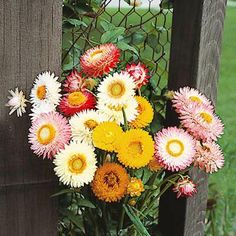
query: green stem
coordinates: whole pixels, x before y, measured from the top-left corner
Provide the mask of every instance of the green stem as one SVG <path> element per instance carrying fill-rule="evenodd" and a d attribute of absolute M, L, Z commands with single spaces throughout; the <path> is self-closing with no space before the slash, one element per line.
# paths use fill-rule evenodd
<path fill-rule="evenodd" d="M 157 199 L 160 198 L 169 188 L 172 184 L 172 183 L 170 184 L 166 184 L 166 185 L 162 190 L 157 196 L 155 199 L 155 200 L 159 200 Z M 153 200 L 148 207 L 149 208 L 147 208 L 143 211 L 143 215 L 145 215 L 149 214 L 149 213 L 152 209 L 153 207 L 156 203 L 157 202 Z"/>
<path fill-rule="evenodd" d="M 175 181 L 180 177 L 176 176 L 172 179 L 168 178 L 168 180 L 167 179 L 159 184 L 159 187 L 155 189 L 157 189 L 160 188 L 164 183 L 168 181 L 168 182 L 169 182 L 171 183 L 167 183 L 165 187 L 162 190 L 155 198 L 156 199 L 160 198 L 171 185 L 174 185 L 172 184 L 176 182 Z M 152 208 L 156 202 L 154 201 L 153 201 L 145 208 L 141 209 L 141 213 L 142 211 L 144 215 L 148 214 L 152 209 Z M 149 200 L 153 195 L 153 194 L 152 192 L 147 200 L 148 202 Z"/>
<path fill-rule="evenodd" d="M 126 114 L 124 108 L 122 108 L 122 112 L 124 121 L 124 130 L 127 131 L 128 129 L 128 124 Z"/>
<path fill-rule="evenodd" d="M 143 96 L 141 94 L 141 90 L 139 88 L 138 91 L 138 95 L 141 96 Z"/>
<path fill-rule="evenodd" d="M 110 231 L 109 230 L 107 219 L 106 209 L 106 205 L 103 201 L 102 206 L 102 216 L 104 217 L 102 217 L 104 224 L 105 231 L 106 233 Z"/>
<path fill-rule="evenodd" d="M 152 175 L 147 184 L 149 186 L 153 185 L 156 179 L 162 172 L 162 170 L 158 171 L 160 172 L 156 172 Z M 150 193 L 150 192 L 154 191 L 152 189 L 148 189 L 145 194 L 145 196 L 141 204 L 140 209 L 142 209 L 145 203 L 149 197 Z"/>
<path fill-rule="evenodd" d="M 123 205 L 126 205 L 128 201 L 128 196 L 126 196 L 122 205 L 122 209 L 120 219 L 118 228 L 117 232 L 119 233 L 119 232 L 123 227 L 125 213 L 125 209 L 124 209 Z"/>
<path fill-rule="evenodd" d="M 95 228 L 95 236 L 100 236 L 99 229 L 97 223 L 97 222 L 91 209 L 88 209 L 88 214 L 90 215 L 90 219 L 92 220 L 94 228 Z"/>

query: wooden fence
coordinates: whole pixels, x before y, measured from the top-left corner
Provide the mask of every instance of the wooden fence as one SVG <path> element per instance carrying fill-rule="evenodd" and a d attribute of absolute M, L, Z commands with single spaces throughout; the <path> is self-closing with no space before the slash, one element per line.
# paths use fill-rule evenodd
<path fill-rule="evenodd" d="M 29 125 L 28 117 L 18 119 L 13 116 L 8 117 L 8 110 L 4 107 L 9 88 L 19 87 L 29 93 L 33 80 L 38 73 L 44 70 L 51 70 L 60 75 L 61 53 L 62 0 L 0 0 L 0 50 L 1 88 L 0 99 L 1 103 L 0 112 L 0 236 L 50 236 L 57 235 L 57 218 L 56 203 L 50 199 L 50 195 L 55 192 L 56 185 L 50 162 L 34 157 L 27 143 L 27 136 Z M 185 85 L 196 87 L 207 94 L 215 102 L 216 98 L 217 82 L 218 77 L 220 52 L 226 0 L 174 0 L 174 8 L 169 76 L 169 89 L 176 89 Z M 174 194 L 170 191 L 163 196 L 160 203 L 160 226 L 163 236 L 187 236 L 204 235 L 204 221 L 207 198 L 207 175 L 194 169 L 190 174 L 199 185 L 197 195 L 193 198 L 177 200 Z M 174 113 L 168 108 L 167 115 L 167 125 L 174 125 L 178 122 Z"/>

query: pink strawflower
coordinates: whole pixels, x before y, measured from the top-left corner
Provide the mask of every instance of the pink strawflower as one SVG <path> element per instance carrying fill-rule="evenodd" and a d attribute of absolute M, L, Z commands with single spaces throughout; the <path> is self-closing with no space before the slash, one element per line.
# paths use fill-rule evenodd
<path fill-rule="evenodd" d="M 81 56 L 80 61 L 80 65 L 83 72 L 84 73 L 89 77 L 100 77 L 105 75 L 109 73 L 115 68 L 116 68 L 120 60 L 120 49 L 115 45 L 111 43 L 106 43 L 108 44 L 102 44 L 88 50 Z"/>
<path fill-rule="evenodd" d="M 187 87 L 182 87 L 184 88 L 180 88 L 179 91 L 175 91 L 173 97 L 172 102 L 175 109 L 178 114 L 179 112 L 180 114 L 181 110 L 186 109 L 186 107 L 190 106 L 193 104 L 200 104 L 205 106 L 205 107 L 214 111 L 214 108 L 211 101 L 204 95 L 197 90 L 193 88 Z"/>
<path fill-rule="evenodd" d="M 77 71 L 75 68 L 74 68 L 72 72 L 67 76 L 65 81 L 63 85 L 64 87 L 64 91 L 67 92 L 73 92 L 82 90 L 82 91 L 86 89 L 86 85 L 85 78 L 82 77 L 82 73 Z"/>
<path fill-rule="evenodd" d="M 192 136 L 182 129 L 175 127 L 169 127 L 162 130 L 156 134 L 154 138 L 155 140 L 155 157 L 162 166 L 166 169 L 172 171 L 177 171 L 182 170 L 191 165 L 193 161 L 193 158 L 195 154 L 195 141 Z"/>
<path fill-rule="evenodd" d="M 176 182 L 174 189 L 173 187 L 173 191 L 177 193 L 177 198 L 182 197 L 191 197 L 196 193 L 197 193 L 196 185 L 190 180 L 188 176 L 184 177 L 183 179 L 179 179 L 177 183 Z"/>
<path fill-rule="evenodd" d="M 139 62 L 138 64 L 133 64 L 129 65 L 129 64 L 127 65 L 126 70 L 134 80 L 136 85 L 136 87 L 140 89 L 143 85 L 147 84 L 149 81 L 150 76 L 149 76 L 147 67 Z"/>
<path fill-rule="evenodd" d="M 220 119 L 219 119 L 217 115 L 215 115 L 211 109 L 205 107 L 205 106 L 197 104 L 195 104 L 190 107 L 186 109 L 181 111 L 179 118 L 183 127 L 187 129 L 187 131 L 197 139 L 203 141 L 212 140 L 216 141 L 218 137 L 220 137 L 223 133 L 224 126 Z"/>
<path fill-rule="evenodd" d="M 65 118 L 60 114 L 54 111 L 50 111 L 52 112 L 42 114 L 37 118 L 33 121 L 31 128 L 29 130 L 29 143 L 31 144 L 31 148 L 37 156 L 42 156 L 43 158 L 47 158 L 51 159 L 61 149 L 63 149 L 66 144 L 68 144 L 71 137 L 71 130 L 66 118 Z"/>
<path fill-rule="evenodd" d="M 213 142 L 209 142 L 203 143 L 198 142 L 196 146 L 196 153 L 195 157 L 194 166 L 196 166 L 203 170 L 207 173 L 211 173 L 219 171 L 217 170 L 221 168 L 222 168 L 224 164 L 224 157 L 222 151 L 220 147 L 217 143 Z"/>

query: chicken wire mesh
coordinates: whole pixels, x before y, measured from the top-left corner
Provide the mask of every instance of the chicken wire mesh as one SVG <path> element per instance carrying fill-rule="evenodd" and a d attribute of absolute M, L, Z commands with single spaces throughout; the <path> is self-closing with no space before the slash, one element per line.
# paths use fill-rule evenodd
<path fill-rule="evenodd" d="M 164 88 L 167 83 L 171 33 L 172 9 L 164 9 L 159 7 L 159 0 L 141 0 L 125 0 L 73 0 L 71 1 L 64 1 L 63 12 L 63 71 L 66 72 L 74 67 L 79 67 L 79 59 L 81 55 L 87 49 L 106 42 L 111 42 L 118 43 L 118 46 L 124 51 L 122 55 L 123 61 L 135 62 L 140 61 L 146 64 L 153 75 L 151 83 L 153 83 L 156 89 L 160 90 Z"/>

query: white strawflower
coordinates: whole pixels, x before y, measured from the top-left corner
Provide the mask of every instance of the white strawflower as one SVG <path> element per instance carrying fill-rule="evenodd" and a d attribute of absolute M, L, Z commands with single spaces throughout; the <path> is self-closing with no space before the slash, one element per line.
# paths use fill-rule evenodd
<path fill-rule="evenodd" d="M 115 107 L 119 107 L 125 105 L 135 94 L 135 88 L 136 86 L 133 79 L 131 77 L 127 72 L 123 72 L 119 73 L 115 73 L 112 75 L 108 75 L 100 84 L 98 88 L 98 92 L 97 96 L 100 101 L 104 104 L 109 105 Z"/>
<path fill-rule="evenodd" d="M 61 95 L 60 93 L 61 89 L 60 88 L 61 84 L 62 83 L 58 82 L 58 77 L 55 76 L 54 73 L 50 74 L 52 73 L 46 71 L 38 75 L 34 82 L 34 85 L 31 91 L 30 98 L 31 103 L 35 106 L 40 106 L 41 104 L 46 102 L 54 106 L 59 104 L 60 99 Z"/>
<path fill-rule="evenodd" d="M 63 184 L 68 185 L 72 187 L 77 188 L 81 187 L 89 183 L 93 180 L 94 175 L 97 168 L 96 164 L 97 162 L 95 156 L 94 148 L 86 143 L 71 142 L 69 145 L 65 146 L 65 149 L 63 149 L 55 156 L 54 163 L 56 167 L 54 169 L 55 173 L 59 178 L 59 179 Z"/>
<path fill-rule="evenodd" d="M 17 88 L 15 88 L 15 91 L 11 90 L 8 92 L 12 95 L 7 97 L 9 100 L 5 105 L 11 108 L 10 109 L 9 115 L 10 115 L 16 111 L 18 117 L 21 116 L 22 116 L 22 114 L 26 112 L 25 107 L 26 109 L 27 104 L 26 106 L 27 99 L 26 99 L 24 94 L 23 91 L 19 91 L 19 89 Z"/>

